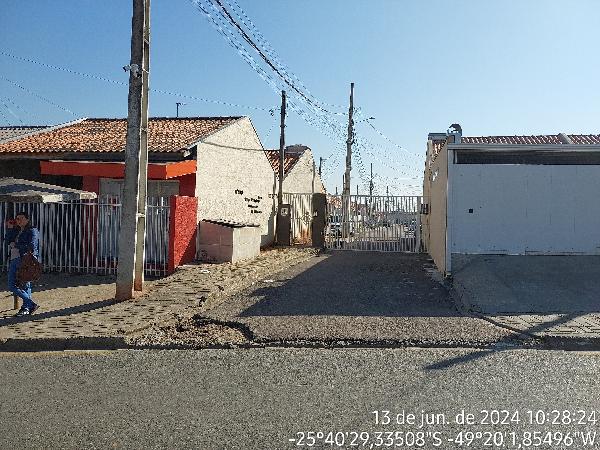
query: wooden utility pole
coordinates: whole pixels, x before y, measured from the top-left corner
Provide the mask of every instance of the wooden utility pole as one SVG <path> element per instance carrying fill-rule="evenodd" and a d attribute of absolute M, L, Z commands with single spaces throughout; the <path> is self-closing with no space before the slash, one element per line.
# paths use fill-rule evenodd
<path fill-rule="evenodd" d="M 125 156 L 125 175 L 122 199 L 116 291 L 115 300 L 124 300 L 132 298 L 135 290 L 140 292 L 143 288 L 145 221 L 147 181 L 147 169 L 148 151 L 147 147 L 148 115 L 149 48 L 150 42 L 150 0 L 133 0 L 131 51 L 131 63 L 124 68 L 130 70 L 129 83 L 127 130 Z"/>
<path fill-rule="evenodd" d="M 283 181 L 285 173 L 284 174 L 285 152 L 285 126 L 286 104 L 286 91 L 282 89 L 281 94 L 282 101 L 280 115 L 281 113 L 280 122 L 280 145 L 279 152 L 278 195 L 278 216 L 281 211 L 283 202 Z M 279 236 L 281 231 L 280 228 L 280 222 L 278 219 L 277 224 L 278 231 L 275 235 Z"/>
<path fill-rule="evenodd" d="M 346 160 L 346 169 L 344 177 L 342 207 L 343 216 L 342 237 L 345 238 L 349 236 L 350 226 L 349 222 L 350 218 L 350 183 L 351 179 L 350 175 L 351 171 L 352 149 L 352 145 L 354 138 L 353 133 L 354 129 L 353 114 L 353 101 L 354 83 L 351 83 L 350 90 L 349 118 L 348 123 L 347 151 Z"/>

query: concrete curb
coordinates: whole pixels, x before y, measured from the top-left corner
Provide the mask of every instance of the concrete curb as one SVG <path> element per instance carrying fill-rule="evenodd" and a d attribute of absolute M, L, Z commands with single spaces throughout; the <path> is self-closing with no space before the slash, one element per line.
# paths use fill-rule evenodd
<path fill-rule="evenodd" d="M 35 352 L 54 351 L 77 350 L 113 350 L 129 348 L 134 348 L 127 343 L 124 337 L 81 337 L 59 338 L 34 338 L 16 339 L 12 338 L 0 343 L 0 352 Z"/>
<path fill-rule="evenodd" d="M 495 351 L 523 349 L 579 351 L 600 351 L 600 338 L 578 338 L 551 336 L 547 337 L 523 338 L 515 333 L 515 337 L 496 342 L 463 341 L 447 340 L 443 341 L 414 339 L 396 340 L 330 339 L 326 340 L 310 339 L 258 339 L 238 344 L 220 344 L 200 345 L 196 343 L 138 344 L 129 342 L 126 336 L 102 337 L 41 338 L 37 339 L 9 339 L 0 343 L 0 352 L 56 352 L 72 350 L 118 350 L 123 349 L 154 350 L 187 350 L 244 348 L 250 349 L 259 348 L 365 348 L 381 349 L 386 348 L 454 348 L 477 349 Z"/>

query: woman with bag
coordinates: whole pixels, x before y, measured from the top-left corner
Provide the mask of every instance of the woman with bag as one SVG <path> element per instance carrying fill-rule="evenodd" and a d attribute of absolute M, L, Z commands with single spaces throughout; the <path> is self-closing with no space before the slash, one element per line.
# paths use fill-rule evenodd
<path fill-rule="evenodd" d="M 37 260 L 39 251 L 39 231 L 30 224 L 28 213 L 21 212 L 13 219 L 6 222 L 7 229 L 4 241 L 8 243 L 10 253 L 9 258 L 8 286 L 10 291 L 23 300 L 23 304 L 16 316 L 32 315 L 39 307 L 32 299 L 31 281 L 20 284 L 16 276 L 22 263 L 23 257 L 30 253 Z"/>

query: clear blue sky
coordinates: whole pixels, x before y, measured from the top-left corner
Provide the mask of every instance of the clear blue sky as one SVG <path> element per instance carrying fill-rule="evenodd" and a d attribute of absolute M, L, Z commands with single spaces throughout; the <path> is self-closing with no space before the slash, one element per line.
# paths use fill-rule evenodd
<path fill-rule="evenodd" d="M 600 133 L 600 26 L 600 4 L 597 0 L 459 1 L 309 0 L 297 1 L 237 0 L 289 68 L 319 101 L 347 106 L 350 81 L 356 82 L 355 101 L 365 117 L 375 116 L 374 125 L 404 150 L 399 149 L 374 133 L 365 121 L 357 124 L 357 132 L 372 144 L 371 153 L 361 152 L 364 167 L 373 161 L 379 193 L 391 184 L 390 193 L 417 193 L 421 191 L 421 178 L 428 132 L 444 132 L 452 122 L 461 123 L 465 135 L 584 133 Z M 129 63 L 131 0 L 74 0 L 44 1 L 0 0 L 0 51 L 126 83 L 128 79 L 121 66 Z M 187 0 L 152 0 L 151 87 L 240 105 L 278 108 L 280 98 Z M 0 56 L 0 125 L 26 123 L 62 123 L 77 117 L 126 117 L 127 87 L 46 68 Z M 343 142 L 331 140 L 292 112 L 288 117 L 287 144 L 299 143 L 311 146 L 317 158 L 335 155 L 324 163 L 328 172 L 337 167 L 325 182 L 330 192 L 341 185 L 344 154 Z M 278 110 L 273 118 L 268 112 L 183 99 L 182 115 L 250 115 L 265 147 L 278 148 Z M 150 105 L 151 116 L 174 116 L 177 97 L 152 93 Z M 27 93 L 3 79 L 13 80 L 28 90 L 74 112 L 70 114 Z M 354 192 L 359 177 L 355 166 L 352 183 Z M 331 116 L 343 126 L 345 116 Z"/>

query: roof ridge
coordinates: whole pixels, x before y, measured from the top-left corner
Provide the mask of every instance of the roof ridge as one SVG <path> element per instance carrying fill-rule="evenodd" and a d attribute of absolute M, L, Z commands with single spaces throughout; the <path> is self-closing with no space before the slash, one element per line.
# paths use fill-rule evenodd
<path fill-rule="evenodd" d="M 14 138 L 0 141 L 0 153 L 39 152 L 49 153 L 58 152 L 124 152 L 126 144 L 127 119 L 105 118 L 86 118 L 53 127 L 28 130 Z M 232 117 L 192 118 L 153 118 L 149 119 L 148 149 L 152 152 L 186 152 L 194 145 L 220 130 L 233 125 L 241 120 L 245 120 L 246 116 Z"/>
<path fill-rule="evenodd" d="M 166 117 L 162 116 L 154 117 L 149 117 L 148 120 L 218 120 L 227 119 L 236 120 L 246 116 L 239 115 L 241 116 L 198 116 L 176 117 Z M 85 120 L 93 121 L 91 120 L 100 121 L 120 121 L 127 120 L 127 117 L 123 118 L 97 117 L 90 117 Z"/>

